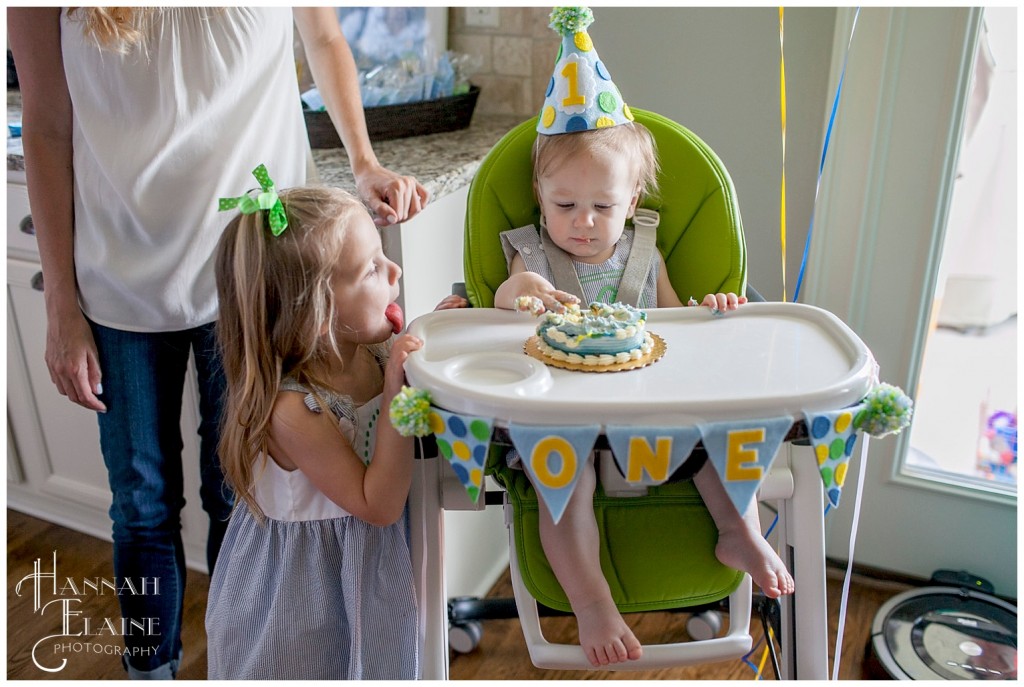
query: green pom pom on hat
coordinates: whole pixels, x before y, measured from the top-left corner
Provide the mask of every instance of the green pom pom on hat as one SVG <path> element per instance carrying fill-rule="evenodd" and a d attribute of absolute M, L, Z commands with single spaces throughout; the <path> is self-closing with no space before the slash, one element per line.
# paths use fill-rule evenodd
<path fill-rule="evenodd" d="M 549 27 L 553 29 L 561 35 L 571 35 L 585 30 L 594 20 L 593 12 L 587 7 L 562 7 L 553 9 L 550 15 Z"/>

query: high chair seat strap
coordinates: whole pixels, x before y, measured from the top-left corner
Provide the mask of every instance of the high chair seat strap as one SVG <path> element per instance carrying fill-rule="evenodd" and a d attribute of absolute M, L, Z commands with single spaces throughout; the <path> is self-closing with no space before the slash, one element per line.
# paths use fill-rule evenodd
<path fill-rule="evenodd" d="M 660 216 L 657 211 L 637 207 L 633 220 L 634 232 L 632 247 L 617 292 L 616 301 L 638 307 L 649 273 L 656 248 L 656 239 Z M 586 298 L 571 256 L 555 244 L 543 224 L 540 229 L 541 243 L 549 264 L 555 287 L 575 295 L 585 304 Z"/>
<path fill-rule="evenodd" d="M 633 244 L 617 293 L 617 301 L 638 307 L 656 249 L 657 228 L 661 218 L 657 211 L 637 207 L 633 219 L 634 230 Z M 648 304 L 653 307 L 657 304 Z"/>
<path fill-rule="evenodd" d="M 578 297 L 582 304 L 586 305 L 583 288 L 569 254 L 555 244 L 548 234 L 546 227 L 542 224 L 540 229 L 541 243 L 551 271 L 555 288 L 572 294 Z"/>

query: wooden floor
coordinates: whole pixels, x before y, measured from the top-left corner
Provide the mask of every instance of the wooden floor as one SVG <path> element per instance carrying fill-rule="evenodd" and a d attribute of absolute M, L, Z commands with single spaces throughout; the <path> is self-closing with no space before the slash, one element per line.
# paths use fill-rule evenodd
<path fill-rule="evenodd" d="M 63 657 L 68 659 L 63 671 L 46 673 L 32 662 L 32 646 L 42 638 L 61 631 L 58 616 L 33 613 L 32 585 L 26 581 L 19 595 L 14 592 L 19 580 L 33 572 L 33 563 L 40 558 L 44 572 L 51 568 L 53 551 L 57 552 L 58 578 L 113 578 L 111 544 L 7 509 L 8 556 L 7 567 L 8 603 L 8 679 L 122 679 L 126 676 L 115 653 L 121 641 L 108 635 L 90 638 L 91 650 L 61 655 L 37 653 L 37 658 L 43 666 L 55 667 Z M 451 679 L 753 679 L 755 670 L 739 660 L 691 667 L 629 673 L 544 671 L 532 667 L 517 619 L 486 621 L 480 647 L 466 655 L 453 654 L 450 663 Z M 879 606 L 909 585 L 855 575 L 851 590 L 839 678 L 858 679 L 871 676 L 862 670 L 871 621 Z M 206 671 L 204 616 L 208 577 L 189 570 L 185 602 L 184 657 L 179 679 L 205 679 Z M 641 641 L 660 642 L 686 640 L 685 613 L 645 613 L 626 617 Z M 107 618 L 117 619 L 121 616 L 114 595 L 90 595 L 78 608 L 96 624 Z M 833 655 L 842 579 L 841 570 L 829 571 L 828 591 L 830 664 Z M 575 621 L 570 617 L 543 618 L 544 634 L 552 641 L 574 641 Z M 490 593 L 494 597 L 512 596 L 507 572 Z M 761 639 L 760 622 L 751 622 L 755 644 Z M 763 679 L 775 679 L 769 661 L 763 669 Z M 749 660 L 759 664 L 763 651 L 758 648 Z"/>

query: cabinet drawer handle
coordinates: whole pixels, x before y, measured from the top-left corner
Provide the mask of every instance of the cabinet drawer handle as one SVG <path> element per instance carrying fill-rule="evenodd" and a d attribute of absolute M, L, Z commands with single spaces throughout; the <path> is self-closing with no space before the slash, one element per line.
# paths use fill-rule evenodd
<path fill-rule="evenodd" d="M 37 291 L 42 292 L 44 289 L 44 285 L 43 274 L 40 270 L 31 278 L 30 282 L 31 288 Z"/>
<path fill-rule="evenodd" d="M 22 233 L 34 236 L 36 233 L 31 215 L 27 215 L 19 222 L 19 228 Z"/>

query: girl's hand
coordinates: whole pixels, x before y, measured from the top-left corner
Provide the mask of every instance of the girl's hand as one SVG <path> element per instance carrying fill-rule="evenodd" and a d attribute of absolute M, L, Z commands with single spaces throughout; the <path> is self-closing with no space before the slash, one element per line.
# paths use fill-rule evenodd
<path fill-rule="evenodd" d="M 451 309 L 455 309 L 468 307 L 469 303 L 467 299 L 461 296 L 453 294 L 446 297 L 435 307 L 435 311 Z"/>
<path fill-rule="evenodd" d="M 399 393 L 405 381 L 404 365 L 410 353 L 420 349 L 424 343 L 417 337 L 407 334 L 403 334 L 396 339 L 392 347 L 389 359 L 386 367 L 383 391 L 383 407 L 388 407 L 395 395 Z"/>
<path fill-rule="evenodd" d="M 744 296 L 737 296 L 734 292 L 711 294 L 706 295 L 700 305 L 709 307 L 720 312 L 737 309 L 739 305 L 747 303 L 747 298 Z"/>

